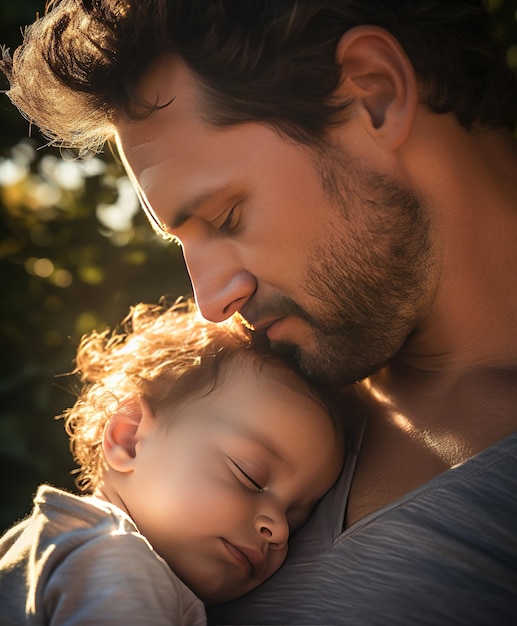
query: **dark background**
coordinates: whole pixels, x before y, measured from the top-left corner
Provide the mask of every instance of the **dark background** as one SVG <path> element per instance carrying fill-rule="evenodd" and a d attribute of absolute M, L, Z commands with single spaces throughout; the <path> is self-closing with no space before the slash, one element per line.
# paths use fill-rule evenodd
<path fill-rule="evenodd" d="M 138 207 L 122 168 L 108 151 L 85 163 L 74 161 L 72 155 L 43 147 L 45 143 L 35 129 L 31 129 L 4 95 L 0 95 L 0 492 L 0 533 L 31 509 L 32 496 L 38 484 L 48 482 L 60 487 L 73 489 L 73 463 L 61 420 L 53 419 L 74 401 L 72 377 L 59 376 L 72 370 L 75 350 L 82 333 L 118 324 L 131 305 L 139 301 L 156 302 L 162 294 L 174 298 L 191 292 L 179 247 L 167 244 L 155 235 Z M 0 0 L 0 42 L 13 49 L 20 43 L 22 27 L 32 22 L 37 12 L 43 12 L 44 1 Z M 492 0 L 489 4 L 499 36 L 506 50 L 509 64 L 517 70 L 517 0 Z"/>

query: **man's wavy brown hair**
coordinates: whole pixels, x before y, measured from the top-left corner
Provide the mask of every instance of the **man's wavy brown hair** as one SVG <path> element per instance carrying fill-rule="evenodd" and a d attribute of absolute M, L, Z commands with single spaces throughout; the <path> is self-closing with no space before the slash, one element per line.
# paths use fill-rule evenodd
<path fill-rule="evenodd" d="M 332 98 L 342 74 L 335 61 L 336 46 L 344 31 L 360 24 L 374 24 L 390 31 L 398 40 L 412 62 L 420 82 L 422 103 L 436 113 L 453 112 L 466 129 L 478 125 L 515 127 L 516 114 L 515 82 L 491 33 L 491 22 L 481 0 L 205 0 L 52 0 L 45 15 L 26 30 L 23 44 L 11 57 L 5 49 L 0 66 L 10 81 L 9 95 L 18 108 L 48 136 L 62 144 L 97 150 L 113 133 L 113 121 L 119 114 L 135 119 L 150 113 L 159 104 L 139 102 L 135 92 L 139 79 L 153 61 L 166 54 L 178 55 L 199 78 L 206 117 L 213 124 L 226 125 L 255 120 L 270 124 L 288 136 L 308 145 L 319 145 L 329 125 L 344 121 L 349 103 Z"/>

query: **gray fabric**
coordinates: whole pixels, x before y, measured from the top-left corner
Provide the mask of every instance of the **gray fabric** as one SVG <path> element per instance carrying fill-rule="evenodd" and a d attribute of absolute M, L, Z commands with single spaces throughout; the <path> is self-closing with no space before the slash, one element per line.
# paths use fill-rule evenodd
<path fill-rule="evenodd" d="M 248 624 L 386 626 L 481 626 L 515 626 L 517 622 L 517 432 L 463 464 L 442 474 L 412 493 L 362 520 L 341 533 L 350 479 L 351 466 L 344 472 L 338 485 L 323 501 L 310 521 L 291 541 L 289 557 L 282 569 L 259 588 L 237 601 L 208 610 L 209 624 Z"/>
<path fill-rule="evenodd" d="M 1 626 L 20 625 L 77 626 L 114 624 L 128 626 L 203 626 L 206 622 L 203 604 L 175 575 L 138 531 L 130 518 L 117 508 L 99 500 L 78 497 L 43 485 L 38 491 L 31 517 L 12 528 L 0 539 L 0 622 Z"/>

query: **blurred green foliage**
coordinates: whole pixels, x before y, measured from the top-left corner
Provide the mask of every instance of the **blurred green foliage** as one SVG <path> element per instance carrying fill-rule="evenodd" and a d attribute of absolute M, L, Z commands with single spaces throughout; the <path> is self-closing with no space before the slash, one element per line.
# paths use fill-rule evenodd
<path fill-rule="evenodd" d="M 86 162 L 75 161 L 71 154 L 44 147 L 45 142 L 33 128 L 30 139 L 28 125 L 5 96 L 0 99 L 0 275 L 2 289 L 0 318 L 0 532 L 30 509 L 32 496 L 38 484 L 47 480 L 57 486 L 73 489 L 72 461 L 62 423 L 53 418 L 74 402 L 72 378 L 58 376 L 71 370 L 76 347 L 83 332 L 115 325 L 124 317 L 130 305 L 140 301 L 155 302 L 165 293 L 172 298 L 190 293 L 191 289 L 179 248 L 158 238 L 146 221 L 120 165 L 109 151 Z M 21 42 L 20 29 L 43 11 L 43 1 L 27 0 L 20 2 L 0 0 L 0 42 L 13 49 Z M 494 16 L 498 35 L 506 49 L 509 63 L 517 70 L 517 0 L 490 0 L 488 4 Z"/>
<path fill-rule="evenodd" d="M 62 421 L 53 418 L 74 402 L 74 377 L 59 375 L 73 370 L 73 359 L 79 339 L 85 332 L 118 324 L 126 314 L 130 306 L 138 301 L 157 302 L 162 294 L 173 298 L 192 293 L 179 246 L 157 237 L 144 216 L 122 167 L 109 151 L 84 162 L 75 160 L 72 154 L 44 147 L 45 141 L 33 127 L 30 139 L 28 125 L 4 95 L 0 101 L 0 278 L 2 289 L 0 318 L 0 532 L 31 509 L 32 496 L 38 484 L 47 481 L 57 486 L 74 489 L 72 471 L 74 467 Z M 32 22 L 37 11 L 42 11 L 43 1 L 0 4 L 0 41 L 13 49 L 21 42 L 20 27 Z"/>

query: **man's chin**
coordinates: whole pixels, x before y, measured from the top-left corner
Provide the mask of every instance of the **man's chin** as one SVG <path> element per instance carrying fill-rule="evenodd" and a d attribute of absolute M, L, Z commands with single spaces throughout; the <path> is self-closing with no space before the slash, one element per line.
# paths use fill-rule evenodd
<path fill-rule="evenodd" d="M 384 363 L 374 366 L 369 363 L 353 362 L 345 357 L 345 351 L 327 348 L 311 350 L 309 345 L 302 347 L 296 344 L 281 342 L 270 344 L 271 350 L 297 371 L 315 383 L 327 386 L 336 386 L 351 385 L 368 377 L 383 367 Z"/>
<path fill-rule="evenodd" d="M 270 343 L 271 350 L 285 361 L 294 369 L 306 377 L 318 383 L 325 384 L 342 384 L 342 374 L 336 366 L 332 367 L 332 365 L 327 359 L 323 359 L 317 354 L 313 354 L 306 348 L 302 349 L 299 345 L 285 342 L 278 342 L 274 343 Z"/>
<path fill-rule="evenodd" d="M 298 371 L 303 372 L 303 360 L 300 347 L 295 344 L 284 342 L 269 342 L 269 345 L 273 353 L 279 356 L 284 360 L 292 367 Z"/>

